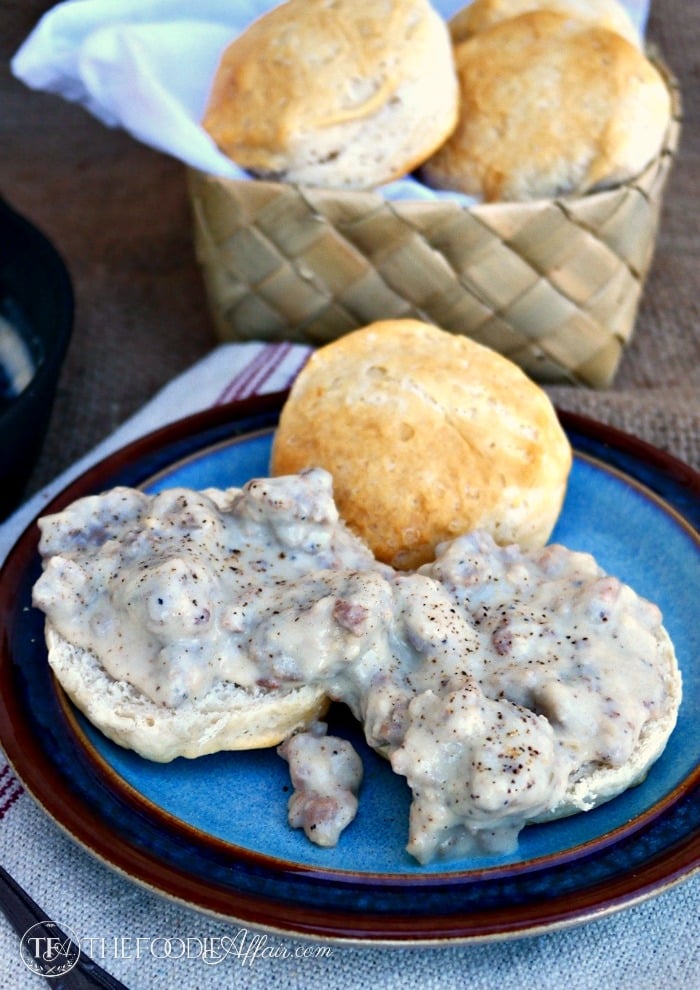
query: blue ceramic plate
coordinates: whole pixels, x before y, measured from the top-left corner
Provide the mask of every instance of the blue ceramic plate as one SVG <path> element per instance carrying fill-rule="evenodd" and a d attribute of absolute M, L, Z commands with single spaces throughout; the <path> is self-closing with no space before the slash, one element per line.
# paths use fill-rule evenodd
<path fill-rule="evenodd" d="M 694 616 L 700 593 L 699 545 L 700 479 L 692 470 L 641 442 L 583 418 L 561 414 L 576 454 L 565 505 L 553 539 L 593 554 L 606 569 L 661 606 L 683 670 L 684 694 L 678 725 L 664 753 L 642 784 L 594 811 L 524 831 L 516 854 L 421 867 L 405 853 L 409 794 L 404 781 L 363 744 L 360 731 L 342 708 L 331 712 L 333 730 L 351 739 L 363 756 L 365 774 L 358 815 L 335 849 L 319 849 L 286 824 L 287 765 L 271 750 L 153 764 L 109 742 L 79 715 L 56 687 L 46 661 L 40 614 L 27 607 L 39 567 L 34 526 L 25 533 L 6 563 L 0 586 L 0 606 L 8 633 L 0 660 L 0 706 L 3 747 L 30 791 L 64 827 L 92 852 L 138 881 L 209 912 L 288 933 L 386 943 L 484 939 L 541 930 L 591 918 L 659 892 L 696 870 L 700 861 L 700 738 L 694 728 L 700 715 L 700 630 Z M 52 511 L 80 496 L 116 484 L 138 485 L 151 492 L 175 485 L 228 487 L 267 473 L 271 439 L 282 396 L 241 403 L 180 422 L 108 458 L 59 496 Z"/>

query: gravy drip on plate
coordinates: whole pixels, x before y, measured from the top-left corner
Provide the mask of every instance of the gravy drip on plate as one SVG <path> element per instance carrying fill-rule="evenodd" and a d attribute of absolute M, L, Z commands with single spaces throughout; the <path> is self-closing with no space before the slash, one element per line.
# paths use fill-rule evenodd
<path fill-rule="evenodd" d="M 358 806 L 357 793 L 361 785 L 363 770 L 361 759 L 347 740 L 328 735 L 325 723 L 315 722 L 306 731 L 293 734 L 278 747 L 278 754 L 288 761 L 294 792 L 288 802 L 288 816 L 291 827 L 303 828 L 307 837 L 316 844 L 328 847 L 336 846 L 342 830 L 354 819 Z"/>
<path fill-rule="evenodd" d="M 155 703 L 176 709 L 186 699 L 205 699 L 211 686 L 230 680 L 253 694 L 311 684 L 322 686 L 330 698 L 346 703 L 363 726 L 366 739 L 408 782 L 412 790 L 408 850 L 421 863 L 478 852 L 512 850 L 521 827 L 560 806 L 570 784 L 592 767 L 619 767 L 630 757 L 647 722 L 663 713 L 668 691 L 660 611 L 600 569 L 591 556 L 553 545 L 537 552 L 497 546 L 484 534 L 472 534 L 440 546 L 436 560 L 414 573 L 397 572 L 378 562 L 338 518 L 329 474 L 315 468 L 299 475 L 251 481 L 241 489 L 194 491 L 176 488 L 154 495 L 123 488 L 81 500 L 40 522 L 44 571 L 34 589 L 34 601 L 63 639 L 94 652 L 110 677 L 129 681 Z M 317 724 L 281 746 L 297 789 L 290 802 L 290 821 L 321 844 L 332 845 L 354 815 L 361 771 L 356 754 L 326 734 Z"/>

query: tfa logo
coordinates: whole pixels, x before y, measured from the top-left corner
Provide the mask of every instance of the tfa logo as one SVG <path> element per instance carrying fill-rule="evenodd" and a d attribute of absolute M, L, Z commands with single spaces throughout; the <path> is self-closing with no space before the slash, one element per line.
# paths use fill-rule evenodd
<path fill-rule="evenodd" d="M 61 929 L 54 921 L 44 921 L 34 925 L 24 933 L 20 943 L 20 954 L 23 962 L 32 972 L 45 977 L 58 977 L 70 971 L 77 963 L 80 956 L 79 940 L 76 934 L 67 928 Z"/>

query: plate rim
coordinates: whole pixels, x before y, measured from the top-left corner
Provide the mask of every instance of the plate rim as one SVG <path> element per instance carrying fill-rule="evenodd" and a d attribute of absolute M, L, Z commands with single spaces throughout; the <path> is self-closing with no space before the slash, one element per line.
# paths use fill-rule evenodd
<path fill-rule="evenodd" d="M 61 793 L 47 797 L 45 785 L 32 769 L 31 755 L 43 764 L 47 757 L 36 738 L 29 752 L 24 752 L 6 703 L 10 668 L 8 622 L 12 597 L 5 590 L 36 552 L 38 516 L 60 509 L 81 495 L 97 490 L 123 465 L 134 465 L 154 453 L 166 451 L 165 462 L 173 464 L 172 445 L 196 442 L 200 451 L 216 441 L 204 439 L 213 431 L 238 425 L 243 436 L 247 419 L 266 417 L 273 423 L 287 395 L 287 390 L 218 406 L 170 423 L 116 450 L 82 472 L 51 499 L 23 530 L 0 569 L 0 614 L 3 620 L 3 639 L 0 648 L 0 713 L 3 717 L 0 739 L 11 767 L 50 818 L 93 856 L 138 884 L 185 905 L 231 921 L 253 924 L 272 932 L 346 943 L 397 945 L 410 943 L 423 945 L 483 941 L 533 934 L 587 921 L 646 899 L 700 871 L 700 833 L 691 844 L 694 851 L 674 849 L 663 868 L 651 861 L 638 871 L 633 890 L 628 883 L 605 881 L 602 891 L 594 884 L 575 895 L 576 904 L 560 905 L 556 912 L 546 904 L 521 905 L 513 920 L 485 917 L 476 925 L 471 915 L 450 914 L 444 918 L 364 913 L 362 925 L 341 910 L 330 921 L 327 907 L 321 913 L 306 906 L 301 913 L 296 905 L 243 891 L 234 896 L 229 888 L 201 880 L 193 885 L 191 875 L 171 864 L 157 870 L 151 858 L 121 838 L 126 850 L 105 849 L 92 830 L 104 831 L 105 823 L 83 795 L 77 806 Z M 652 466 L 693 497 L 700 497 L 700 473 L 670 454 L 637 437 L 583 415 L 556 410 L 568 434 L 585 436 Z M 446 882 L 450 888 L 482 882 L 477 875 Z M 304 863 L 299 869 L 282 860 L 290 878 L 310 871 Z M 196 888 L 196 897 L 183 896 L 183 890 Z M 372 879 L 381 888 L 381 873 Z"/>

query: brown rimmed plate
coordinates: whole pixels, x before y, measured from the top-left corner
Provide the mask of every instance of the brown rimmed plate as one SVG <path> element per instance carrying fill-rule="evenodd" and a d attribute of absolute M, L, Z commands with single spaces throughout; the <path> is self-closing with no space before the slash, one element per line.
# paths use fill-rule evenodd
<path fill-rule="evenodd" d="M 641 901 L 694 873 L 700 864 L 700 740 L 695 729 L 700 708 L 700 637 L 694 612 L 700 596 L 699 546 L 700 477 L 686 466 L 642 442 L 584 418 L 560 414 L 576 454 L 568 495 L 554 538 L 575 549 L 592 551 L 603 566 L 661 605 L 685 678 L 679 722 L 666 751 L 641 785 L 591 813 L 525 830 L 517 855 L 419 867 L 404 853 L 408 796 L 402 781 L 370 752 L 364 751 L 365 779 L 358 816 L 335 850 L 320 850 L 286 825 L 286 769 L 275 753 L 227 754 L 164 765 L 151 764 L 109 743 L 77 714 L 56 686 L 46 661 L 41 615 L 31 608 L 31 587 L 40 571 L 35 524 L 29 527 L 11 551 L 0 576 L 0 613 L 4 622 L 0 666 L 0 741 L 20 778 L 51 817 L 89 851 L 136 882 L 214 915 L 288 934 L 378 944 L 416 944 L 493 939 L 526 934 L 584 921 Z M 193 487 L 236 485 L 267 470 L 270 440 L 284 396 L 276 395 L 218 408 L 173 424 L 112 455 L 71 484 L 45 511 L 55 511 L 78 497 L 121 483 L 154 490 L 177 483 Z M 334 726 L 362 747 L 356 727 L 339 711 Z"/>

